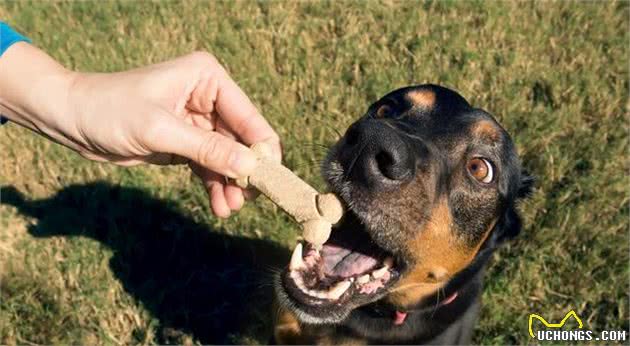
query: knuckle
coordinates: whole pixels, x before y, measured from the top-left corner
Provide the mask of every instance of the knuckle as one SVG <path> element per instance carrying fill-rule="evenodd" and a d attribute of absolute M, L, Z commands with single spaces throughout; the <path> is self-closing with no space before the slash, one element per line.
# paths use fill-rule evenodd
<path fill-rule="evenodd" d="M 202 166 L 215 168 L 218 166 L 224 165 L 226 160 L 226 151 L 224 147 L 219 139 L 215 133 L 209 133 L 202 142 L 199 148 L 197 156 L 197 160 Z"/>
<path fill-rule="evenodd" d="M 189 54 L 189 58 L 195 63 L 211 66 L 215 66 L 219 65 L 219 63 L 215 56 L 208 52 L 204 51 L 196 51 L 194 52 Z"/>

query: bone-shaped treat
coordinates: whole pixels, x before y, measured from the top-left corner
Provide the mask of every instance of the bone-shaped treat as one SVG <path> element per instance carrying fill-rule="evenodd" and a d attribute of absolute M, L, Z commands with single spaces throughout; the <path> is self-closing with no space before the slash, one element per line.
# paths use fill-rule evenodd
<path fill-rule="evenodd" d="M 291 171 L 280 163 L 273 160 L 270 146 L 264 142 L 254 144 L 251 148 L 258 156 L 258 165 L 253 173 L 249 176 L 236 179 L 236 184 L 244 189 L 252 185 L 275 203 L 302 225 L 304 239 L 318 248 L 329 238 L 332 225 L 338 222 L 343 215 L 344 209 L 340 200 L 332 193 L 320 194 L 312 187 L 299 178 Z"/>

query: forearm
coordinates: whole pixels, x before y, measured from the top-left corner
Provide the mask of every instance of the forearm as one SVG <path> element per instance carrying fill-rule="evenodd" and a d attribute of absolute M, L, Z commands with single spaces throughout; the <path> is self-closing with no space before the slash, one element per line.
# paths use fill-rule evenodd
<path fill-rule="evenodd" d="M 0 113 L 12 121 L 50 138 L 61 144 L 77 150 L 76 140 L 79 138 L 68 100 L 69 91 L 76 74 L 66 69 L 47 54 L 35 47 L 25 42 L 20 42 L 11 46 L 0 58 Z"/>

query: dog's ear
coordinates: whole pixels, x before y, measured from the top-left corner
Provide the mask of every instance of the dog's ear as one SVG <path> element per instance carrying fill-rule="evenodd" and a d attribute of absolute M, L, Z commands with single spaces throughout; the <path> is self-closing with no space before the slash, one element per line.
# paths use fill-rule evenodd
<path fill-rule="evenodd" d="M 522 220 L 520 216 L 517 211 L 515 206 L 510 206 L 505 212 L 503 216 L 499 219 L 495 227 L 494 234 L 495 232 L 496 245 L 500 244 L 507 240 L 511 239 L 515 237 L 519 234 L 522 227 Z"/>
<path fill-rule="evenodd" d="M 494 244 L 498 245 L 509 239 L 513 238 L 519 234 L 522 227 L 522 220 L 516 207 L 518 200 L 526 198 L 530 196 L 536 179 L 525 171 L 522 171 L 521 174 L 518 189 L 516 193 L 515 200 L 511 201 L 504 213 L 499 219 L 494 230 Z"/>
<path fill-rule="evenodd" d="M 517 199 L 521 199 L 529 197 L 531 195 L 535 181 L 535 177 L 529 174 L 527 171 L 523 170 L 521 173 L 519 188 L 517 192 Z"/>

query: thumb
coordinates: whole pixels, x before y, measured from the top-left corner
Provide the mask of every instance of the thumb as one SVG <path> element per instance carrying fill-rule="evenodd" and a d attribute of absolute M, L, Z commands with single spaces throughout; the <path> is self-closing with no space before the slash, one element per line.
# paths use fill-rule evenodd
<path fill-rule="evenodd" d="M 257 158 L 253 151 L 240 143 L 215 131 L 202 129 L 170 116 L 166 116 L 159 120 L 155 126 L 147 132 L 147 147 L 154 152 L 161 152 L 172 153 L 189 159 L 210 170 L 231 178 L 236 178 L 250 175 L 257 165 Z"/>

